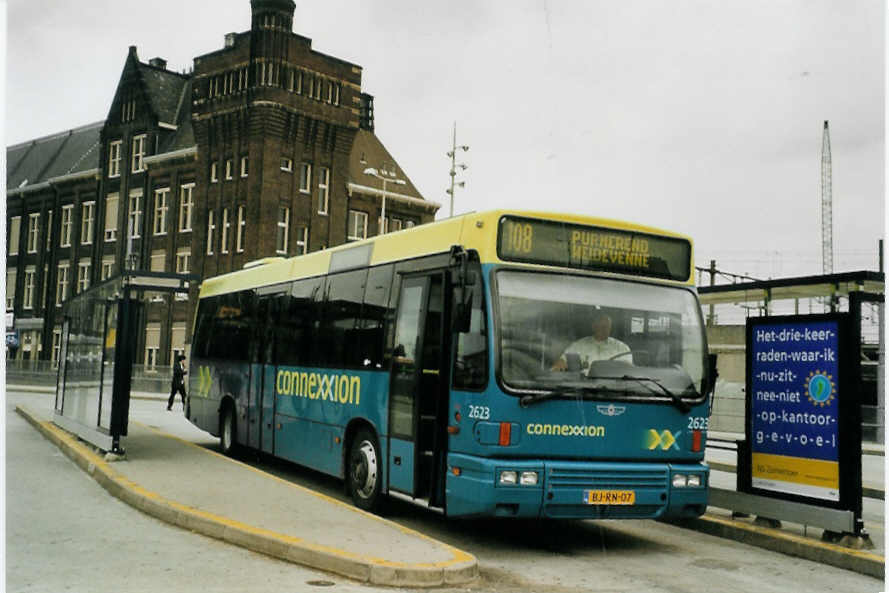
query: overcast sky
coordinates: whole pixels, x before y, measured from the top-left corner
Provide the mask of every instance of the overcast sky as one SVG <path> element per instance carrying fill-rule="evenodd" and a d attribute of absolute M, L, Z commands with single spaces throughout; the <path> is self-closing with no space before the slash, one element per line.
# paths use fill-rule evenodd
<path fill-rule="evenodd" d="M 314 49 L 363 66 L 363 90 L 375 96 L 376 132 L 426 199 L 442 203 L 439 218 L 447 216 L 452 125 L 456 122 L 458 143 L 471 146 L 461 159 L 470 167 L 458 177 L 467 183 L 456 195 L 455 212 L 505 207 L 565 211 L 630 220 L 687 233 L 696 241 L 698 266 L 715 258 L 720 269 L 766 277 L 821 273 L 820 167 L 823 120 L 831 121 L 835 271 L 877 268 L 877 240 L 884 235 L 885 8 L 883 0 L 585 0 L 422 1 L 418 0 L 297 0 L 293 31 L 312 39 Z M 9 0 L 5 140 L 9 145 L 105 119 L 130 45 L 136 45 L 143 61 L 159 55 L 176 71 L 191 68 L 195 56 L 222 48 L 224 33 L 249 30 L 250 0 L 177 1 L 88 0 Z"/>

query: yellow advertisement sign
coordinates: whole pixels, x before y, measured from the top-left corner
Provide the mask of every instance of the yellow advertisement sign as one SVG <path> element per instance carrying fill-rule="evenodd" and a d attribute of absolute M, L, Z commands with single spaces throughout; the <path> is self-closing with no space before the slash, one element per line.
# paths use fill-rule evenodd
<path fill-rule="evenodd" d="M 759 453 L 752 453 L 752 486 L 782 491 L 803 496 L 814 496 L 839 501 L 839 462 Z"/>

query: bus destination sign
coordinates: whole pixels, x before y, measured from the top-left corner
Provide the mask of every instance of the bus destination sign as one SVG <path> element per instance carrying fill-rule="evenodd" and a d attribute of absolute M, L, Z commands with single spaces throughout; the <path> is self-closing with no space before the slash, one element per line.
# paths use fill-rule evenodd
<path fill-rule="evenodd" d="M 680 281 L 688 281 L 691 270 L 691 245 L 687 240 L 639 232 L 559 222 L 505 216 L 501 218 L 498 238 L 498 256 L 504 260 L 657 277 Z"/>

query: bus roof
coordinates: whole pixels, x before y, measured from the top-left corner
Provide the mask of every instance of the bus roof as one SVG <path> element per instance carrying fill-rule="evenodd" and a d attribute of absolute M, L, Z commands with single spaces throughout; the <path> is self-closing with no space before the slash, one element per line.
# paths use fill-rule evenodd
<path fill-rule="evenodd" d="M 216 295 L 326 274 L 337 267 L 337 261 L 361 260 L 364 265 L 376 265 L 440 253 L 447 253 L 453 244 L 477 251 L 482 263 L 501 263 L 497 250 L 497 230 L 500 219 L 505 215 L 602 227 L 681 239 L 693 244 L 688 237 L 677 233 L 622 221 L 569 214 L 501 209 L 467 214 L 382 235 L 291 258 L 266 258 L 247 264 L 244 269 L 203 280 L 200 297 Z M 687 281 L 680 284 L 693 284 L 694 274 L 690 273 Z M 538 268 L 555 268 L 551 266 L 532 265 Z"/>

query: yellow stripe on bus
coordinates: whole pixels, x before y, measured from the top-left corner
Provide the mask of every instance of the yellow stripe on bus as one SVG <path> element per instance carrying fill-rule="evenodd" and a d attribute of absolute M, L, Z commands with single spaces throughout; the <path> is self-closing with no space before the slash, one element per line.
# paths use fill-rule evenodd
<path fill-rule="evenodd" d="M 452 245 L 461 245 L 464 249 L 477 251 L 481 263 L 502 263 L 497 254 L 497 231 L 501 216 L 510 215 L 641 232 L 660 236 L 685 239 L 694 246 L 687 236 L 672 232 L 627 222 L 569 214 L 547 213 L 535 211 L 494 210 L 489 212 L 468 214 L 354 242 L 332 248 L 225 274 L 204 280 L 200 294 L 201 298 L 305 278 L 328 274 L 332 254 L 366 244 L 373 245 L 369 265 L 377 265 L 439 253 L 447 253 Z M 528 264 L 530 268 L 565 269 L 556 267 Z M 694 285 L 694 273 L 692 272 L 683 284 Z M 689 270 L 694 270 L 693 257 Z"/>

